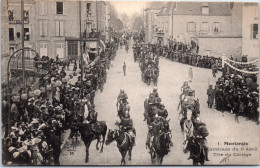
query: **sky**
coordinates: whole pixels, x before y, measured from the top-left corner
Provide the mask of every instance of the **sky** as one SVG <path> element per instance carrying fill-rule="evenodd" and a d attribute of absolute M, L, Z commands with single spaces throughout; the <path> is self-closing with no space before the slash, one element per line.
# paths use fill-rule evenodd
<path fill-rule="evenodd" d="M 129 16 L 131 17 L 134 13 L 138 13 L 142 15 L 143 8 L 144 10 L 145 8 L 145 3 L 147 2 L 143 1 L 110 1 L 111 4 L 113 4 L 118 12 L 118 14 L 126 12 L 125 13 Z"/>

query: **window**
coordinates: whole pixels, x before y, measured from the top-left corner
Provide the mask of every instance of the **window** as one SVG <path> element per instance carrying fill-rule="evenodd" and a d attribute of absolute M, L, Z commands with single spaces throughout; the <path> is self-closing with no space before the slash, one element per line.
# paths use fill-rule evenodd
<path fill-rule="evenodd" d="M 9 53 L 11 56 L 14 52 L 14 47 L 9 47 Z"/>
<path fill-rule="evenodd" d="M 42 57 L 43 56 L 47 56 L 48 54 L 48 50 L 47 43 L 40 43 L 40 56 Z"/>
<path fill-rule="evenodd" d="M 13 11 L 14 10 L 9 10 L 8 13 L 9 21 L 13 21 L 14 20 Z"/>
<path fill-rule="evenodd" d="M 24 13 L 24 21 L 29 21 L 29 10 L 25 10 Z"/>
<path fill-rule="evenodd" d="M 91 15 L 91 3 L 87 3 L 87 15 Z"/>
<path fill-rule="evenodd" d="M 47 36 L 48 25 L 47 21 L 41 21 L 39 22 L 40 36 L 44 37 Z"/>
<path fill-rule="evenodd" d="M 14 28 L 9 28 L 9 40 L 14 40 Z"/>
<path fill-rule="evenodd" d="M 196 23 L 192 22 L 189 22 L 187 27 L 187 31 L 191 33 L 195 32 L 196 30 Z"/>
<path fill-rule="evenodd" d="M 25 36 L 24 34 L 24 40 L 30 40 L 30 35 L 29 28 L 24 28 L 24 32 Z"/>
<path fill-rule="evenodd" d="M 201 32 L 204 33 L 208 33 L 208 31 L 209 27 L 208 22 L 202 22 L 201 25 Z"/>
<path fill-rule="evenodd" d="M 68 55 L 71 56 L 77 56 L 78 54 L 78 42 L 76 41 L 68 41 Z"/>
<path fill-rule="evenodd" d="M 213 32 L 216 33 L 220 32 L 221 28 L 221 23 L 219 22 L 214 22 L 213 25 Z"/>
<path fill-rule="evenodd" d="M 253 39 L 258 39 L 258 24 L 253 24 Z"/>
<path fill-rule="evenodd" d="M 46 15 L 47 13 L 47 2 L 39 2 L 40 4 L 39 3 L 40 7 L 39 5 L 40 9 L 39 8 L 40 15 Z"/>
<path fill-rule="evenodd" d="M 202 14 L 207 15 L 209 14 L 209 6 L 202 6 Z"/>
<path fill-rule="evenodd" d="M 63 14 L 63 2 L 56 2 L 56 14 Z"/>
<path fill-rule="evenodd" d="M 57 21 L 56 24 L 56 36 L 64 36 L 64 23 L 61 21 Z"/>

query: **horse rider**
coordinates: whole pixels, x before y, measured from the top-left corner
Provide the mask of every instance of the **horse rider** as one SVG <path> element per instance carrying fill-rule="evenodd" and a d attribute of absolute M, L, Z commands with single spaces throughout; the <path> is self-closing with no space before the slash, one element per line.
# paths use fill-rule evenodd
<path fill-rule="evenodd" d="M 118 103 L 121 101 L 124 103 L 126 103 L 128 98 L 128 97 L 123 88 L 122 89 L 121 87 L 120 92 L 117 99 Z"/>
<path fill-rule="evenodd" d="M 86 123 L 91 125 L 91 128 L 94 133 L 98 132 L 97 131 L 96 129 L 97 117 L 98 113 L 96 112 L 94 108 L 90 108 L 92 109 L 89 109 L 89 113 L 86 119 L 87 119 Z"/>
<path fill-rule="evenodd" d="M 165 108 L 165 105 L 161 103 L 159 108 L 158 111 L 158 116 L 159 116 L 165 119 L 168 117 L 168 112 Z"/>
<path fill-rule="evenodd" d="M 135 144 L 135 142 L 133 142 L 134 140 L 135 135 L 136 137 L 136 131 L 134 127 L 133 126 L 133 122 L 131 118 L 130 117 L 129 112 L 130 108 L 131 107 L 127 106 L 128 111 L 125 114 L 121 119 L 121 122 L 119 124 L 120 128 L 122 131 L 127 133 L 131 137 L 130 140 L 132 142 Z"/>
<path fill-rule="evenodd" d="M 206 137 L 210 134 L 209 133 L 206 127 L 206 124 L 202 122 L 199 120 L 195 123 L 194 124 L 194 131 L 193 133 L 194 137 L 198 139 L 203 147 L 205 152 L 206 157 L 205 160 L 207 161 L 211 161 L 208 158 L 208 152 L 207 141 Z"/>
<path fill-rule="evenodd" d="M 183 94 L 186 94 L 186 92 L 189 88 L 190 90 L 190 86 L 189 86 L 187 81 L 185 82 L 184 83 L 182 87 L 181 88 L 181 92 L 182 90 Z"/>
<path fill-rule="evenodd" d="M 163 124 L 159 118 L 158 114 L 156 114 L 154 118 L 154 120 L 149 126 L 149 130 L 147 138 L 146 145 L 150 146 L 149 145 L 153 140 L 154 136 L 156 136 L 160 134 L 163 129 Z"/>
<path fill-rule="evenodd" d="M 193 133 L 194 129 L 193 123 L 191 119 L 192 117 L 192 112 L 189 108 L 187 111 L 187 118 L 184 123 L 184 132 L 183 130 L 184 136 L 184 141 L 183 143 L 186 147 L 186 144 L 191 137 L 193 137 Z M 188 159 L 192 158 L 191 157 L 191 153 L 190 151 L 190 155 Z"/>

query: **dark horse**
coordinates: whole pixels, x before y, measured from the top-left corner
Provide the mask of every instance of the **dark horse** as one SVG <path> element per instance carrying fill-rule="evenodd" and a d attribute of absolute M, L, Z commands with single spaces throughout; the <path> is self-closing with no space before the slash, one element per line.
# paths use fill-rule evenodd
<path fill-rule="evenodd" d="M 157 163 L 158 165 L 162 165 L 163 160 L 164 156 L 168 154 L 170 146 L 171 146 L 171 132 L 162 132 L 162 133 L 158 135 L 153 138 L 150 145 L 148 145 L 149 151 L 150 149 L 151 160 L 152 164 L 156 164 Z"/>
<path fill-rule="evenodd" d="M 191 137 L 187 142 L 184 147 L 184 153 L 188 153 L 186 152 L 189 151 L 191 152 L 191 157 L 193 161 L 193 165 L 199 165 L 200 162 L 200 165 L 204 165 L 205 160 L 206 156 L 205 149 L 204 149 L 202 144 L 198 138 Z"/>
<path fill-rule="evenodd" d="M 125 105 L 122 100 L 121 100 L 117 102 L 116 107 L 117 105 L 118 117 L 121 119 L 124 115 L 124 113 Z"/>
<path fill-rule="evenodd" d="M 98 148 L 99 143 L 101 144 L 101 148 L 100 152 L 103 152 L 103 146 L 104 144 L 107 131 L 107 126 L 105 122 L 103 121 L 99 121 L 94 125 L 96 129 L 97 130 L 93 131 L 92 126 L 91 124 L 81 123 L 80 123 L 78 128 L 81 135 L 81 138 L 84 143 L 86 147 L 86 157 L 85 162 L 87 163 L 89 160 L 89 149 L 91 142 L 97 139 L 96 149 L 99 150 L 99 146 Z M 101 137 L 102 135 L 102 139 L 101 141 Z"/>
<path fill-rule="evenodd" d="M 107 145 L 114 141 L 118 142 L 117 143 L 117 146 L 120 152 L 122 157 L 121 161 L 121 165 L 125 165 L 126 163 L 125 158 L 127 151 L 129 155 L 129 162 L 131 159 L 131 155 L 132 149 L 134 145 L 135 141 L 135 136 L 136 135 L 132 136 L 128 133 L 123 131 L 115 130 L 111 130 L 109 129 L 107 137 L 106 144 Z"/>

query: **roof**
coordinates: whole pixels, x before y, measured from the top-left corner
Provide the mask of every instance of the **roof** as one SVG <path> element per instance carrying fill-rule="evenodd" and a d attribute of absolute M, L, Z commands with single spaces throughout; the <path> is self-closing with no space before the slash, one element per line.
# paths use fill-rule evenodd
<path fill-rule="evenodd" d="M 8 0 L 8 4 L 21 4 L 21 0 Z M 24 0 L 24 4 L 33 4 L 35 1 L 36 0 Z"/>
<path fill-rule="evenodd" d="M 209 16 L 229 16 L 231 15 L 231 11 L 230 7 L 229 2 L 187 2 L 168 2 L 166 6 L 166 10 L 163 10 L 163 7 L 161 7 L 161 10 L 158 15 L 164 15 L 171 14 L 174 9 L 174 14 L 179 15 L 203 15 L 202 12 L 201 7 L 204 6 L 209 6 Z"/>
<path fill-rule="evenodd" d="M 167 5 L 167 2 L 159 1 L 150 1 L 152 2 L 147 2 L 146 5 L 146 10 L 153 9 L 161 9 L 162 7 Z"/>

